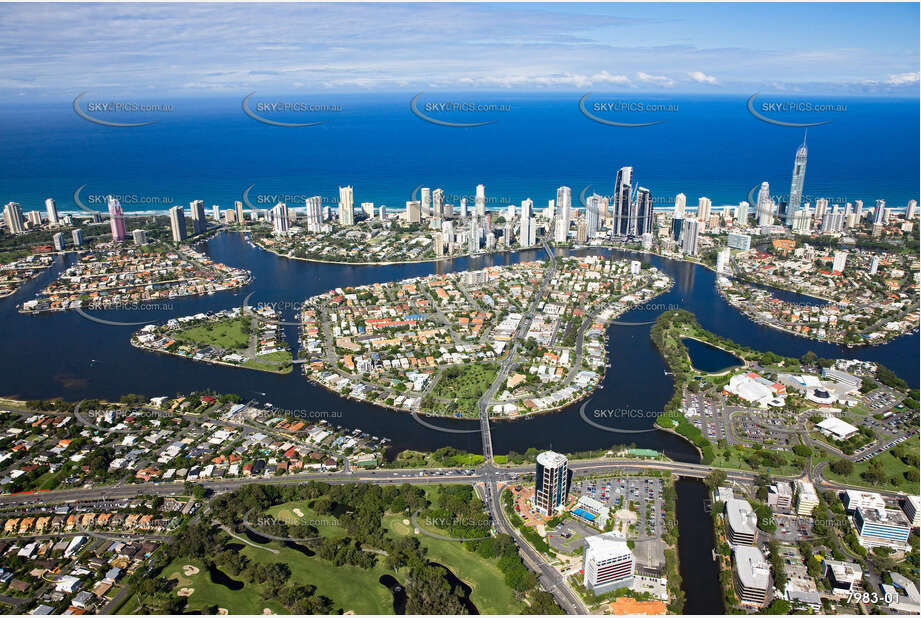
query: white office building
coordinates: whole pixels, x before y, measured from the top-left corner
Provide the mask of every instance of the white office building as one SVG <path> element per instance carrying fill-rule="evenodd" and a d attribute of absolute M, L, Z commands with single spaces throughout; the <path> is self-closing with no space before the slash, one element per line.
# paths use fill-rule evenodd
<path fill-rule="evenodd" d="M 635 558 L 625 539 L 612 532 L 589 537 L 584 538 L 583 568 L 583 585 L 597 595 L 606 593 L 619 588 L 632 586 L 635 572 Z"/>

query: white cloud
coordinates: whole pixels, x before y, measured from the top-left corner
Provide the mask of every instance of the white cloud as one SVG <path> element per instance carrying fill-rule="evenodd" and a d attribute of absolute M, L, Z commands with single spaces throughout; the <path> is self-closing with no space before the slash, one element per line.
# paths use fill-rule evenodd
<path fill-rule="evenodd" d="M 890 74 L 886 82 L 887 84 L 894 85 L 906 85 L 916 83 L 918 83 L 921 76 L 918 72 L 906 72 L 908 73 Z"/>
<path fill-rule="evenodd" d="M 694 71 L 689 73 L 690 78 L 694 81 L 700 83 L 716 85 L 719 81 L 713 76 L 708 75 L 700 71 Z"/>
<path fill-rule="evenodd" d="M 660 86 L 669 87 L 673 86 L 675 82 L 672 79 L 665 76 L 658 76 L 649 74 L 642 72 L 637 72 L 637 77 L 641 82 L 652 83 Z"/>

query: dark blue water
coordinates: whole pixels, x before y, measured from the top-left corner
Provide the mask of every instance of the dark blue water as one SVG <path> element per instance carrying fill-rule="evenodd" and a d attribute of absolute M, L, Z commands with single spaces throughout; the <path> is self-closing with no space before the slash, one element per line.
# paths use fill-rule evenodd
<path fill-rule="evenodd" d="M 74 400 L 92 397 L 117 398 L 128 391 L 153 396 L 174 394 L 209 388 L 222 392 L 232 392 L 292 410 L 334 412 L 340 415 L 330 421 L 392 438 L 395 449 L 431 449 L 448 445 L 479 453 L 481 446 L 479 433 L 449 434 L 419 426 L 409 415 L 343 399 L 307 382 L 298 372 L 282 375 L 214 366 L 131 348 L 129 338 L 135 327 L 115 327 L 92 322 L 73 312 L 20 316 L 15 308 L 55 275 L 50 270 L 10 297 L 0 300 L 0 336 L 6 354 L 0 355 L 0 394 L 30 399 L 58 397 Z M 578 404 L 556 413 L 513 422 L 495 422 L 492 433 L 496 453 L 548 446 L 567 452 L 629 444 L 660 450 L 678 460 L 693 461 L 698 456 L 682 439 L 650 429 L 654 418 L 671 396 L 672 384 L 661 356 L 649 340 L 649 325 L 666 307 L 679 306 L 695 313 L 703 327 L 750 347 L 798 357 L 810 350 L 826 358 L 845 357 L 881 361 L 914 386 L 918 386 L 918 333 L 901 337 L 883 346 L 852 349 L 808 340 L 752 323 L 715 293 L 713 272 L 699 266 L 646 255 L 628 255 L 653 264 L 676 280 L 670 292 L 624 315 L 620 320 L 632 325 L 612 325 L 609 330 L 612 365 L 596 393 L 586 402 L 586 409 L 627 409 L 641 412 L 616 419 L 593 419 L 600 423 L 641 433 L 606 432 L 581 421 Z M 434 263 L 381 266 L 330 265 L 283 259 L 249 246 L 241 235 L 226 233 L 209 240 L 206 251 L 217 261 L 252 270 L 255 280 L 241 291 L 173 300 L 171 310 L 97 312 L 110 320 L 127 321 L 158 320 L 241 304 L 245 296 L 255 291 L 249 302 L 296 302 L 338 286 L 356 285 L 542 258 L 546 256 L 537 251 Z M 476 423 L 438 418 L 437 423 L 451 428 L 476 429 Z M 73 257 L 59 257 L 56 268 L 64 267 Z M 296 341 L 295 327 L 290 327 L 289 340 Z M 294 319 L 293 309 L 287 309 L 283 317 Z"/>
<path fill-rule="evenodd" d="M 687 349 L 693 367 L 698 370 L 711 373 L 716 372 L 720 372 L 735 366 L 741 365 L 741 360 L 736 356 L 716 347 L 698 340 L 685 337 L 682 341 Z"/>
<path fill-rule="evenodd" d="M 156 101 L 173 105 L 175 112 L 156 115 L 157 124 L 135 128 L 103 127 L 75 115 L 71 101 L 4 107 L 0 113 L 0 198 L 20 202 L 26 210 L 40 207 L 45 197 L 54 197 L 62 209 L 74 209 L 73 192 L 84 184 L 83 199 L 90 195 L 156 196 L 184 204 L 195 198 L 229 207 L 252 184 L 251 199 L 257 207 L 274 206 L 273 195 L 319 195 L 334 201 L 339 185 L 354 184 L 356 204 L 368 200 L 402 209 L 415 186 L 441 187 L 455 204 L 482 182 L 494 206 L 531 197 L 540 209 L 562 184 L 577 192 L 589 185 L 600 193 L 611 193 L 615 171 L 622 165 L 635 166 L 635 181 L 651 190 L 656 207 L 672 206 L 675 193 L 686 192 L 689 205 L 705 194 L 718 206 L 746 199 L 751 188 L 766 179 L 778 197 L 789 191 L 794 152 L 802 140 L 802 130 L 760 122 L 747 112 L 745 96 L 645 96 L 650 102 L 677 103 L 680 111 L 668 114 L 663 124 L 642 128 L 614 128 L 591 121 L 579 112 L 578 99 L 585 93 L 527 95 L 506 93 L 482 94 L 483 101 L 509 104 L 512 111 L 496 115 L 494 124 L 473 128 L 442 127 L 422 121 L 410 112 L 409 101 L 416 92 L 401 94 L 311 96 L 311 102 L 341 105 L 343 112 L 324 117 L 327 123 L 313 127 L 285 128 L 261 124 L 241 112 L 242 91 L 237 98 Z M 834 114 L 831 124 L 810 128 L 805 197 L 828 196 L 832 203 L 883 198 L 895 208 L 918 196 L 918 100 L 851 98 L 827 101 L 847 104 L 847 112 Z M 122 199 L 126 211 L 166 207 Z"/>

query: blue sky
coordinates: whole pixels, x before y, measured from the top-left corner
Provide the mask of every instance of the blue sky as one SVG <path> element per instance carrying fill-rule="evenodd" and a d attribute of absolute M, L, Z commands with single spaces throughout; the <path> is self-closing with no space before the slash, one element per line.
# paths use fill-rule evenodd
<path fill-rule="evenodd" d="M 0 4 L 0 99 L 71 99 L 84 89 L 101 96 L 141 97 L 238 95 L 248 92 L 386 92 L 410 90 L 623 91 L 721 94 L 763 92 L 917 96 L 919 87 L 919 4 L 673 4 L 317 4 L 313 5 L 215 4 L 142 5 Z"/>

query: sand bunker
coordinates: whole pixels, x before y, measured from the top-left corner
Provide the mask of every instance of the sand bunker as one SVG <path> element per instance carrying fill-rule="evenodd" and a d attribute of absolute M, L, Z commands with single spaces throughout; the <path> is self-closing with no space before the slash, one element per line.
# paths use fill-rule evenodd
<path fill-rule="evenodd" d="M 219 607 L 217 610 L 217 615 L 229 615 L 229 611 L 228 609 Z"/>
<path fill-rule="evenodd" d="M 184 575 L 187 577 L 190 577 L 196 575 L 200 572 L 199 568 L 193 565 L 186 564 L 182 567 Z"/>
<path fill-rule="evenodd" d="M 194 592 L 194 588 L 184 587 L 180 589 L 179 589 L 177 593 L 178 597 L 190 597 Z"/>
<path fill-rule="evenodd" d="M 304 517 L 304 513 L 299 508 L 296 508 L 292 509 L 294 514 L 298 517 L 300 518 Z"/>

